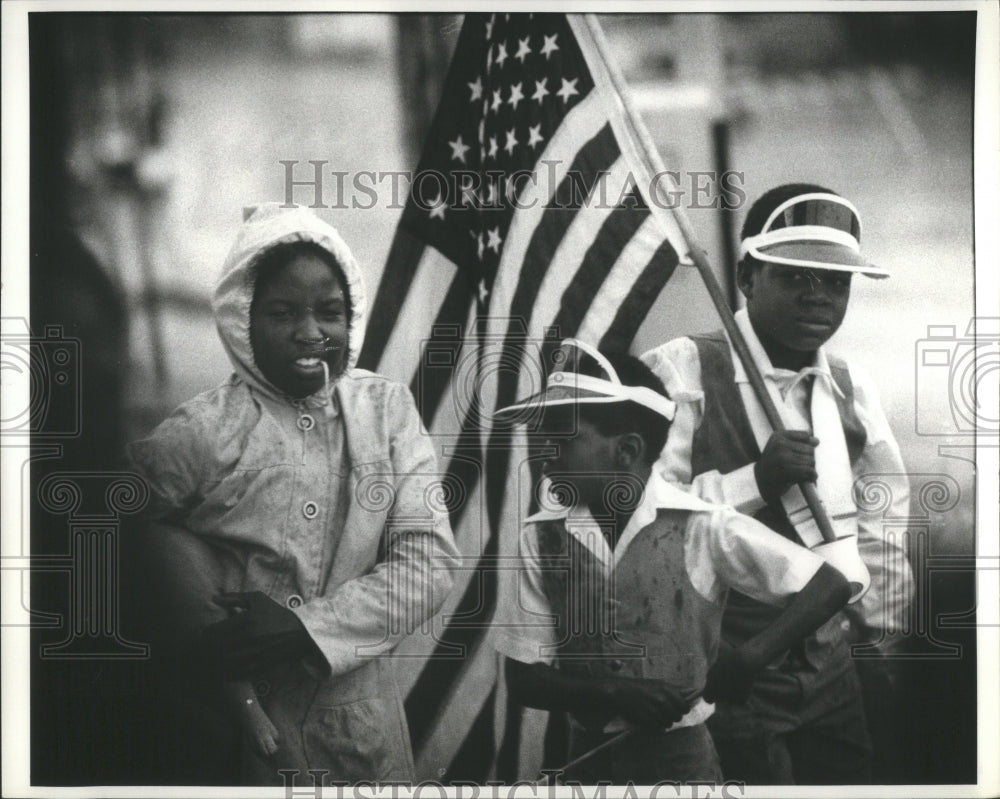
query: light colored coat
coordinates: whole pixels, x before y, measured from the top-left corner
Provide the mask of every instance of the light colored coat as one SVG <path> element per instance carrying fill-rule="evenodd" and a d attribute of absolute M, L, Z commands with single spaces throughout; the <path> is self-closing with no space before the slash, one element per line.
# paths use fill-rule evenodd
<path fill-rule="evenodd" d="M 281 749 L 268 763 L 258 760 L 246 775 L 248 782 L 282 784 L 278 769 L 299 769 L 298 784 L 311 785 L 306 769 L 327 770 L 329 780 L 412 780 L 412 758 L 403 707 L 389 655 L 396 643 L 438 611 L 451 585 L 456 551 L 446 512 L 434 500 L 439 473 L 432 447 L 406 387 L 354 367 L 365 327 L 365 299 L 359 269 L 337 232 L 303 208 L 283 209 L 271 204 L 252 211 L 228 257 L 213 300 L 218 330 L 236 372 L 224 384 L 185 403 L 147 439 L 130 446 L 132 464 L 150 484 L 152 516 L 183 526 L 201 540 L 176 538 L 180 561 L 202 562 L 209 577 L 188 580 L 197 596 L 189 602 L 201 625 L 220 616 L 205 590 L 260 591 L 295 611 L 323 655 L 323 662 L 287 662 L 256 678 L 261 702 L 281 734 Z M 254 285 L 254 264 L 265 250 L 281 242 L 314 241 L 332 253 L 344 272 L 351 311 L 346 372 L 330 387 L 302 400 L 290 399 L 269 383 L 255 366 L 249 336 L 249 314 Z"/>

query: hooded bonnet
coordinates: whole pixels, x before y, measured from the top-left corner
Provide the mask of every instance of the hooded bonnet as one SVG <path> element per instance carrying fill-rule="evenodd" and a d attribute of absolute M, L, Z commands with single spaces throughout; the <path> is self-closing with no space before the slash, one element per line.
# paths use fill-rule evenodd
<path fill-rule="evenodd" d="M 366 300 L 360 269 L 348 247 L 335 229 L 307 209 L 299 206 L 285 207 L 278 203 L 265 203 L 244 209 L 244 222 L 226 259 L 213 296 L 212 307 L 219 335 L 237 374 L 255 388 L 273 396 L 284 396 L 267 380 L 256 366 L 250 341 L 250 311 L 256 280 L 256 264 L 265 252 L 276 245 L 297 242 L 313 242 L 330 253 L 342 271 L 349 303 L 348 344 L 345 371 L 355 366 L 362 346 L 367 315 Z"/>

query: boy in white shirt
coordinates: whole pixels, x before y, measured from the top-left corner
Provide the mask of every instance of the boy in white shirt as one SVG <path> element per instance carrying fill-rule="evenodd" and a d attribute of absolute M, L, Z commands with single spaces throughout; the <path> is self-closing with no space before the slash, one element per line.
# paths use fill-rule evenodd
<path fill-rule="evenodd" d="M 541 511 L 525 520 L 519 547 L 521 566 L 517 580 L 502 587 L 496 620 L 496 649 L 507 657 L 508 685 L 525 705 L 569 712 L 573 759 L 629 728 L 633 734 L 585 761 L 567 777 L 580 781 L 649 784 L 665 781 L 721 780 L 718 759 L 704 722 L 712 713 L 711 699 L 744 697 L 755 675 L 796 640 L 823 623 L 848 601 L 847 580 L 818 556 L 730 509 L 710 504 L 665 482 L 652 468 L 663 445 L 675 407 L 649 369 L 631 356 L 607 356 L 580 342 L 567 339 L 563 370 L 550 374 L 544 393 L 499 412 L 499 422 L 542 408 L 542 425 L 554 454 L 544 465 L 550 485 Z M 784 608 L 773 624 L 716 663 L 723 609 L 729 587 Z"/>
<path fill-rule="evenodd" d="M 814 481 L 838 536 L 855 547 L 870 576 L 870 589 L 861 599 L 794 646 L 785 659 L 760 675 L 746 704 L 721 703 L 710 724 L 726 777 L 752 784 L 856 784 L 870 781 L 871 749 L 858 678 L 850 657 L 850 640 L 879 640 L 887 626 L 899 627 L 912 593 L 912 574 L 902 551 L 884 537 L 882 515 L 857 504 L 854 496 L 860 482 L 875 475 L 890 501 L 885 517 L 907 517 L 909 500 L 906 472 L 871 378 L 825 350 L 824 345 L 843 323 L 854 273 L 886 278 L 887 273 L 860 255 L 860 220 L 853 204 L 821 186 L 789 183 L 764 194 L 751 208 L 744 225 L 737 282 L 746 299 L 746 309 L 736 313 L 736 322 L 788 430 L 773 434 L 739 360 L 722 332 L 674 339 L 642 356 L 678 403 L 677 415 L 657 467 L 669 481 L 690 485 L 693 492 L 707 501 L 723 503 L 753 517 L 790 540 L 813 547 L 822 540 L 796 483 Z M 723 645 L 740 643 L 767 626 L 776 613 L 753 598 L 733 592 L 723 619 Z"/>

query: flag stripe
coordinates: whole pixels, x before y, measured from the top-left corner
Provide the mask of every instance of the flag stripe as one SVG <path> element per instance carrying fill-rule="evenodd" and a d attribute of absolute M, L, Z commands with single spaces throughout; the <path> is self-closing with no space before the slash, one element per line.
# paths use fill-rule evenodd
<path fill-rule="evenodd" d="M 401 382 L 412 384 L 415 376 L 421 371 L 420 366 L 423 362 L 423 346 L 433 332 L 433 328 L 427 324 L 428 318 L 447 319 L 444 313 L 454 311 L 447 297 L 440 289 L 441 284 L 461 279 L 454 265 L 441 253 L 432 246 L 427 246 L 422 253 L 407 291 L 406 301 L 398 311 L 386 314 L 393 325 L 392 329 L 378 365 L 378 372 L 392 375 Z M 424 423 L 428 425 L 433 415 L 426 412 L 422 406 L 420 393 L 414 390 L 414 395 Z M 461 317 L 461 307 L 458 314 L 450 321 L 455 325 Z M 378 312 L 379 322 L 386 323 L 381 318 L 383 314 Z"/>
<path fill-rule="evenodd" d="M 610 126 L 606 125 L 580 149 L 565 177 L 561 180 L 539 224 L 533 232 L 524 259 L 524 263 L 509 311 L 511 317 L 530 317 L 530 313 L 555 251 L 575 217 L 574 207 L 580 199 L 580 194 L 589 195 L 602 171 L 608 170 L 620 154 Z M 501 402 L 506 398 L 500 395 Z"/>
<path fill-rule="evenodd" d="M 474 309 L 473 304 L 469 302 L 469 289 L 467 276 L 456 272 L 447 291 L 431 329 L 430 344 L 436 344 L 443 329 L 453 330 L 461 337 L 456 341 L 450 342 L 455 348 L 456 363 L 448 370 L 442 365 L 427 364 L 422 356 L 410 385 L 411 390 L 416 398 L 421 415 L 428 426 L 434 420 L 442 399 L 452 379 L 462 349 L 461 345 L 465 327 Z M 425 325 L 415 325 L 406 333 L 411 339 L 416 338 L 415 332 L 426 329 Z M 427 355 L 427 341 L 421 348 L 421 356 Z M 429 368 L 420 368 L 426 364 Z"/>
<path fill-rule="evenodd" d="M 625 247 L 618 254 L 615 262 L 598 295 L 594 297 L 585 317 L 575 336 L 589 342 L 599 342 L 612 324 L 623 297 L 627 297 L 647 264 L 664 239 L 664 228 L 657 215 L 649 214 Z"/>
<path fill-rule="evenodd" d="M 469 731 L 484 714 L 488 720 L 488 737 L 493 738 L 493 702 L 495 698 L 496 670 L 496 656 L 488 636 L 483 636 L 468 653 L 465 658 L 467 667 L 460 680 L 452 680 L 435 698 L 436 712 L 430 721 L 418 758 L 426 767 L 449 768 L 454 758 L 456 728 Z M 488 751 L 491 765 L 493 757 L 491 747 L 481 747 Z"/>
<path fill-rule="evenodd" d="M 524 714 L 523 706 L 519 703 L 512 693 L 508 692 L 506 698 L 504 733 L 496 758 L 497 779 L 507 782 L 517 779 L 519 768 L 519 755 L 521 747 L 521 725 Z"/>
<path fill-rule="evenodd" d="M 608 121 L 599 97 L 590 96 L 572 109 L 546 146 L 533 173 L 533 180 L 527 182 L 518 197 L 521 208 L 512 220 L 503 249 L 491 297 L 487 333 L 503 335 L 502 321 L 506 319 L 523 266 L 532 231 L 536 229 L 552 200 L 556 190 L 572 167 L 581 143 L 597 136 Z"/>
<path fill-rule="evenodd" d="M 673 273 L 678 263 L 678 255 L 668 239 L 662 243 L 632 287 L 626 299 L 619 308 L 614 320 L 608 330 L 601 339 L 600 346 L 609 349 L 624 349 L 629 346 L 660 292 Z"/>
<path fill-rule="evenodd" d="M 456 649 L 466 653 L 471 652 L 482 631 L 487 628 L 496 598 L 495 573 L 478 565 L 496 554 L 495 536 L 490 535 L 484 541 L 483 552 L 476 569 L 479 579 L 471 579 L 456 607 L 455 615 L 462 619 L 462 623 L 449 623 L 444 627 L 434 652 L 415 682 L 405 702 L 412 744 L 415 750 L 419 752 L 431 729 L 433 719 L 440 709 L 441 701 L 467 664 L 467 659 L 454 658 L 453 653 Z M 458 479 L 463 487 L 481 481 L 481 474 L 477 462 L 464 453 L 479 452 L 478 407 L 473 407 L 465 416 L 458 449 L 464 454 L 455 454 L 450 458 L 446 480 Z M 452 507 L 451 520 L 453 527 L 459 527 L 466 510 L 471 504 L 468 500 L 478 492 L 470 492 L 469 499 Z"/>
<path fill-rule="evenodd" d="M 359 367 L 372 370 L 378 368 L 400 311 L 408 295 L 408 291 L 424 253 L 425 245 L 422 241 L 400 227 L 394 238 L 374 302 L 370 307 L 378 312 L 371 313 L 365 335 L 365 341 L 358 362 Z"/>
<path fill-rule="evenodd" d="M 448 767 L 445 775 L 449 783 L 462 782 L 472 782 L 483 783 L 483 774 L 488 774 L 493 764 L 494 752 L 483 743 L 492 740 L 494 732 L 493 708 L 496 697 L 495 681 L 494 686 L 479 712 L 469 732 Z"/>
<path fill-rule="evenodd" d="M 559 310 L 552 323 L 561 338 L 575 335 L 593 300 L 608 276 L 614 264 L 613 255 L 621 252 L 649 214 L 648 209 L 634 206 L 637 199 L 641 204 L 641 197 L 636 193 L 630 193 L 627 199 L 606 218 L 597 236 L 589 247 L 580 267 L 563 293 Z"/>
<path fill-rule="evenodd" d="M 549 265 L 534 302 L 530 317 L 534 322 L 532 329 L 545 331 L 551 325 L 564 301 L 564 295 L 577 275 L 606 222 L 613 214 L 614 208 L 602 203 L 596 195 L 576 213 L 567 231 L 551 256 Z M 624 160 L 618 157 L 609 168 L 601 171 L 600 186 L 624 180 L 628 170 Z M 534 377 L 529 369 L 520 369 L 516 394 L 523 397 L 526 381 Z M 573 335 L 570 330 L 556 332 L 551 330 L 552 336 Z M 614 256 L 606 256 L 605 271 L 614 261 Z"/>

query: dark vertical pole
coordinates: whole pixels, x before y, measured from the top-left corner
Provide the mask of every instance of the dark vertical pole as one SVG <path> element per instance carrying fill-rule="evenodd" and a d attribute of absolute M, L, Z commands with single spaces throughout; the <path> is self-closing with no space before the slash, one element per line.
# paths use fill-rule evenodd
<path fill-rule="evenodd" d="M 735 222 L 735 207 L 728 206 L 726 194 L 720 191 L 720 212 L 717 216 L 719 223 L 719 250 L 723 260 L 726 292 L 728 296 L 730 308 L 735 312 L 738 306 L 738 291 L 736 281 L 737 251 L 735 245 L 737 236 Z M 730 155 L 730 139 L 731 123 L 727 118 L 715 121 L 712 128 L 715 169 L 720 186 L 722 178 L 731 170 Z"/>
<path fill-rule="evenodd" d="M 405 110 L 407 138 L 405 143 L 412 164 L 416 164 L 439 101 L 444 81 L 461 25 L 461 17 L 447 14 L 400 14 L 397 18 L 397 59 L 402 103 Z"/>

